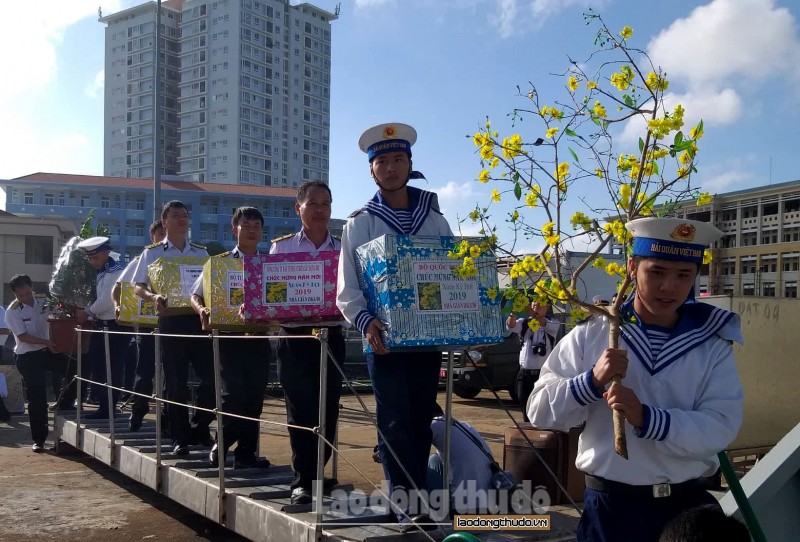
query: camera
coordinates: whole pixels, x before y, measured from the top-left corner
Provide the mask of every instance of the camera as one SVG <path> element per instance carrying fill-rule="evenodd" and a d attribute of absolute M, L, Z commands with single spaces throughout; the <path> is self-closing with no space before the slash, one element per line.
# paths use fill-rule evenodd
<path fill-rule="evenodd" d="M 532 352 L 536 355 L 542 357 L 546 355 L 546 346 L 544 342 L 540 342 L 532 347 Z"/>

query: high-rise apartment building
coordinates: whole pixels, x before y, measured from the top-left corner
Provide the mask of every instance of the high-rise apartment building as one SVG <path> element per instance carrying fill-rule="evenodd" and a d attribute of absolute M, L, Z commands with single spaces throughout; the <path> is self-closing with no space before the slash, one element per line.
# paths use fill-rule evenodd
<path fill-rule="evenodd" d="M 289 5 L 288 0 L 170 0 L 162 3 L 161 75 L 162 133 L 162 172 L 198 182 L 260 185 L 292 188 L 307 180 L 328 181 L 331 23 L 338 16 L 308 4 Z M 153 174 L 155 39 L 156 2 L 151 2 L 99 19 L 107 25 L 106 46 L 105 172 L 106 176 L 149 177 Z"/>

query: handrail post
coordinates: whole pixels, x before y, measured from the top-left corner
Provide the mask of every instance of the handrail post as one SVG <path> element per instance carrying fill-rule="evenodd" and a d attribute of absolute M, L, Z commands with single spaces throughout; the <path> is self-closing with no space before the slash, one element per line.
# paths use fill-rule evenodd
<path fill-rule="evenodd" d="M 76 433 L 75 446 L 78 450 L 82 449 L 82 436 L 81 425 L 82 403 L 82 390 L 83 386 L 82 371 L 82 336 L 83 338 L 82 326 L 77 326 L 78 335 L 77 342 L 77 367 L 76 390 Z"/>
<path fill-rule="evenodd" d="M 160 340 L 159 328 L 153 329 L 154 341 L 154 384 L 153 396 L 155 400 L 156 416 L 156 490 L 160 492 L 162 487 L 162 441 L 161 437 L 162 433 L 162 406 L 161 402 L 162 382 L 162 374 Z"/>
<path fill-rule="evenodd" d="M 444 458 L 443 463 L 443 499 L 446 499 L 447 507 L 449 511 L 450 503 L 450 460 L 452 420 L 452 404 L 453 382 L 454 353 L 452 349 L 448 351 L 447 360 L 447 370 L 446 387 L 445 410 Z"/>
<path fill-rule="evenodd" d="M 113 382 L 111 368 L 111 358 L 109 330 L 107 326 L 103 326 L 103 331 L 105 355 L 106 381 L 107 400 L 108 402 L 107 409 L 110 434 L 110 463 L 114 465 L 115 433 L 115 405 L 113 399 L 114 391 L 111 386 Z"/>
<path fill-rule="evenodd" d="M 225 526 L 225 503 L 226 499 L 225 484 L 225 468 L 226 458 L 223 425 L 222 396 L 219 333 L 215 328 L 212 332 L 213 361 L 214 373 L 215 395 L 217 430 L 218 470 L 218 503 L 219 523 Z"/>
<path fill-rule="evenodd" d="M 325 452 L 326 416 L 328 348 L 328 328 L 322 326 L 317 333 L 317 337 L 320 342 L 319 391 L 319 402 L 318 409 L 319 417 L 318 424 L 317 459 L 317 467 L 315 493 L 314 499 L 316 519 L 315 531 L 317 540 L 319 540 L 322 532 L 323 506 Z"/>

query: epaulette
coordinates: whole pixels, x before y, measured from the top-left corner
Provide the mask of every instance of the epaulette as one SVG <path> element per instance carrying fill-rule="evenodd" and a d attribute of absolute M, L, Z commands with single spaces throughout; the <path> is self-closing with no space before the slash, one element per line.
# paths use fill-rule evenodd
<path fill-rule="evenodd" d="M 222 253 L 216 255 L 215 257 L 225 257 L 229 256 L 232 252 L 233 251 L 229 250 Z"/>
<path fill-rule="evenodd" d="M 365 209 L 363 207 L 356 210 L 347 217 L 349 218 L 353 218 L 359 214 Z"/>
<path fill-rule="evenodd" d="M 336 240 L 341 241 L 341 236 L 332 235 L 331 233 L 331 237 Z"/>
<path fill-rule="evenodd" d="M 40 293 L 36 293 L 38 294 L 34 294 L 34 298 L 41 299 L 47 299 L 47 298 L 46 294 Z"/>
<path fill-rule="evenodd" d="M 20 304 L 18 300 L 16 299 L 12 301 L 9 306 L 9 310 L 12 310 L 18 308 Z"/>
<path fill-rule="evenodd" d="M 272 238 L 271 242 L 274 243 L 287 239 L 294 237 L 295 233 L 290 233 L 273 239 Z"/>
<path fill-rule="evenodd" d="M 145 249 L 150 249 L 158 247 L 158 246 L 163 244 L 163 241 L 159 242 L 158 242 L 145 246 Z"/>
<path fill-rule="evenodd" d="M 196 243 L 190 241 L 189 244 L 193 247 L 204 250 L 206 250 L 207 247 L 203 245 Z"/>

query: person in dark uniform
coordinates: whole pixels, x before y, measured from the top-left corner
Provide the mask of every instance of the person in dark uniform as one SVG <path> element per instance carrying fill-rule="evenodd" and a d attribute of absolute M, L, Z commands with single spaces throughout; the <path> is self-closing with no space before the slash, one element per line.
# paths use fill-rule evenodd
<path fill-rule="evenodd" d="M 207 257 L 208 253 L 202 245 L 192 243 L 186 238 L 190 223 L 187 209 L 181 201 L 173 200 L 164 205 L 161 217 L 167 236 L 163 242 L 150 245 L 143 251 L 132 280 L 138 296 L 154 304 L 158 315 L 158 327 L 160 332 L 166 334 L 201 334 L 202 330 L 197 316 L 193 314 L 173 316 L 166 316 L 168 299 L 163 295 L 154 293 L 150 288 L 148 266 L 161 257 L 169 258 L 182 256 Z M 160 354 L 165 377 L 165 394 L 167 400 L 185 404 L 189 401 L 189 392 L 187 384 L 189 363 L 199 379 L 197 406 L 208 409 L 215 408 L 213 367 L 210 344 L 207 340 L 172 337 L 162 337 Z M 167 409 L 171 436 L 174 446 L 173 453 L 180 456 L 189 454 L 188 444 L 195 443 L 210 447 L 214 444 L 208 428 L 214 417 L 214 413 L 196 410 L 190 424 L 187 406 L 168 405 Z"/>
<path fill-rule="evenodd" d="M 320 342 L 313 339 L 283 339 L 278 342 L 279 377 L 285 396 L 288 424 L 312 428 L 319 424 L 319 382 Z M 273 240 L 269 254 L 283 254 L 297 252 L 340 251 L 340 241 L 329 233 L 328 228 L 331 212 L 332 195 L 326 183 L 311 181 L 302 184 L 298 189 L 294 211 L 301 217 L 302 228 L 299 232 Z M 316 476 L 317 454 L 317 436 L 308 431 L 289 428 L 294 474 L 291 499 L 292 504 L 307 504 L 312 502 L 311 489 Z M 330 443 L 334 441 L 338 419 L 342 380 L 341 375 L 329 356 L 327 371 L 325 437 Z M 344 363 L 345 345 L 341 325 L 328 326 L 328 344 L 330 352 L 340 365 Z M 294 325 L 286 324 L 281 327 L 281 336 L 312 335 L 314 326 Z M 326 444 L 324 456 L 325 464 L 331 458 L 332 450 Z M 322 482 L 329 488 L 337 482 L 333 479 L 327 479 Z"/>
<path fill-rule="evenodd" d="M 222 411 L 252 418 L 260 418 L 263 408 L 265 389 L 268 382 L 271 352 L 269 342 L 262 340 L 237 338 L 219 340 L 220 365 L 222 384 Z M 260 423 L 223 415 L 222 428 L 225 451 L 220 450 L 216 442 L 209 454 L 210 464 L 217 468 L 220 456 L 224 458 L 231 447 L 236 444 L 234 455 L 234 468 L 269 468 L 270 462 L 265 458 L 257 456 Z M 246 255 L 258 255 L 258 245 L 262 235 L 263 217 L 259 210 L 253 207 L 238 207 L 231 218 L 232 233 L 237 240 L 236 248 L 213 257 L 239 259 Z M 191 301 L 195 312 L 199 315 L 202 329 L 210 329 L 206 299 L 210 300 L 210 292 L 203 291 L 205 269 L 193 285 Z"/>
<path fill-rule="evenodd" d="M 151 396 L 153 392 L 153 381 L 155 373 L 155 340 L 152 334 L 146 333 L 133 338 L 130 343 L 129 347 L 136 359 L 136 366 L 133 391 L 139 394 Z M 149 399 L 135 394 L 133 401 L 129 426 L 131 431 L 138 431 L 141 427 L 143 419 L 149 411 Z M 119 315 L 119 308 L 122 283 L 130 283 L 138 265 L 141 255 L 130 262 L 118 279 L 113 291 L 113 296 L 115 304 L 115 313 Z M 163 243 L 166 233 L 160 219 L 152 223 L 149 230 L 150 239 L 153 244 Z"/>
<path fill-rule="evenodd" d="M 380 335 L 386 326 L 368 310 L 368 303 L 359 285 L 355 248 L 382 235 L 452 236 L 451 228 L 439 210 L 436 194 L 408 186 L 409 180 L 423 177 L 412 168 L 411 149 L 417 134 L 413 127 L 399 122 L 375 126 L 365 131 L 359 140 L 359 148 L 368 155 L 370 174 L 379 190 L 364 207 L 350 216 L 343 232 L 337 290 L 337 305 L 348 322 L 358 328 L 376 355 L 368 357 L 368 367 L 377 405 L 377 425 L 384 438 L 379 438 L 379 448 L 384 472 L 389 482 L 393 500 L 405 497 L 406 506 L 398 513 L 398 521 L 408 524 L 403 529 L 431 523 L 430 517 L 423 512 L 424 506 L 413 492 L 423 488 L 427 473 L 427 464 L 432 438 L 431 425 L 438 388 L 441 353 L 437 351 L 391 352 L 384 346 Z M 397 455 L 397 460 L 389 451 L 389 445 Z"/>

